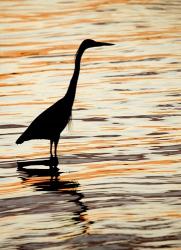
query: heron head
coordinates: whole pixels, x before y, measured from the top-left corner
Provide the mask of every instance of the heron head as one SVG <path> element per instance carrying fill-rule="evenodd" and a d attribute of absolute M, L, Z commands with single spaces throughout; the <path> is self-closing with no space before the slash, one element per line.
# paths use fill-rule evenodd
<path fill-rule="evenodd" d="M 82 45 L 85 49 L 93 47 L 106 46 L 110 46 L 115 44 L 102 42 L 97 42 L 91 39 L 87 39 L 83 41 L 82 44 Z"/>

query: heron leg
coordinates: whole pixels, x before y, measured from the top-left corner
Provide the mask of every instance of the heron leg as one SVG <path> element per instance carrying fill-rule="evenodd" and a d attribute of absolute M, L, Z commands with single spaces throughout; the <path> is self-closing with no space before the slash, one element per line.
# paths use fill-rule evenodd
<path fill-rule="evenodd" d="M 57 149 L 59 138 L 55 140 L 54 141 L 54 152 L 56 158 L 57 156 Z"/>
<path fill-rule="evenodd" d="M 53 156 L 52 149 L 53 145 L 53 141 L 51 139 L 50 141 L 50 152 L 51 158 Z"/>

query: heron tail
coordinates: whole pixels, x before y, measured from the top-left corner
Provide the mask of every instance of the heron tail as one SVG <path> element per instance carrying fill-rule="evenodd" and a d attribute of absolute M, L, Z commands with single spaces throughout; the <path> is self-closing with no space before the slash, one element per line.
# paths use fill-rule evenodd
<path fill-rule="evenodd" d="M 21 135 L 16 141 L 16 144 L 22 144 L 24 142 L 24 138 L 23 137 L 25 136 Z"/>

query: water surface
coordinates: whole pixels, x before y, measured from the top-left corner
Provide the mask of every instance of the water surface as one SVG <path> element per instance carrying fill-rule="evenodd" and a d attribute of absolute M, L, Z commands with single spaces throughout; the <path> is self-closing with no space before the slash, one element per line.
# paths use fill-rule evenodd
<path fill-rule="evenodd" d="M 140 0 L 126 1 L 122 0 L 114 1 L 93 0 L 89 1 L 40 1 L 29 0 L 21 1 L 0 1 L 1 57 L 0 80 L 1 96 L 0 151 L 1 203 L 0 209 L 1 215 L 1 249 L 16 249 L 170 249 L 179 250 L 181 245 L 180 180 L 181 175 L 180 168 L 181 139 L 180 126 L 181 117 L 180 79 L 181 75 L 180 70 L 180 18 L 181 8 L 180 1 L 146 1 Z M 73 70 L 74 56 L 79 44 L 87 37 L 98 41 L 111 42 L 116 46 L 89 49 L 84 53 L 73 114 L 73 123 L 70 132 L 66 129 L 62 134 L 58 149 L 59 163 L 49 161 L 49 141 L 30 141 L 18 146 L 14 142 L 35 117 L 65 94 Z M 57 165 L 58 169 L 49 170 L 49 164 Z"/>

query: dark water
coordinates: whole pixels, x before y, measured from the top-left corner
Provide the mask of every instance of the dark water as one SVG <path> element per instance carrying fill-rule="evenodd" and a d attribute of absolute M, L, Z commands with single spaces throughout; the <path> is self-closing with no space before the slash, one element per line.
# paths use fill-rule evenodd
<path fill-rule="evenodd" d="M 12 250 L 53 249 L 168 249 L 179 250 L 181 246 L 180 180 L 181 174 L 181 137 L 180 58 L 180 30 L 181 1 L 125 1 L 92 1 L 33 1 L 13 1 L 0 1 L 1 56 L 0 81 L 1 95 L 0 151 L 1 202 L 0 209 L 1 249 Z M 49 161 L 49 143 L 45 141 L 29 141 L 19 146 L 15 146 L 15 141 L 33 119 L 42 111 L 64 95 L 72 73 L 75 53 L 80 42 L 86 38 L 115 43 L 115 46 L 90 49 L 84 55 L 73 114 L 73 122 L 71 131 L 65 130 L 59 144 L 59 165 L 55 160 Z M 55 168 L 49 169 L 49 164 Z"/>

